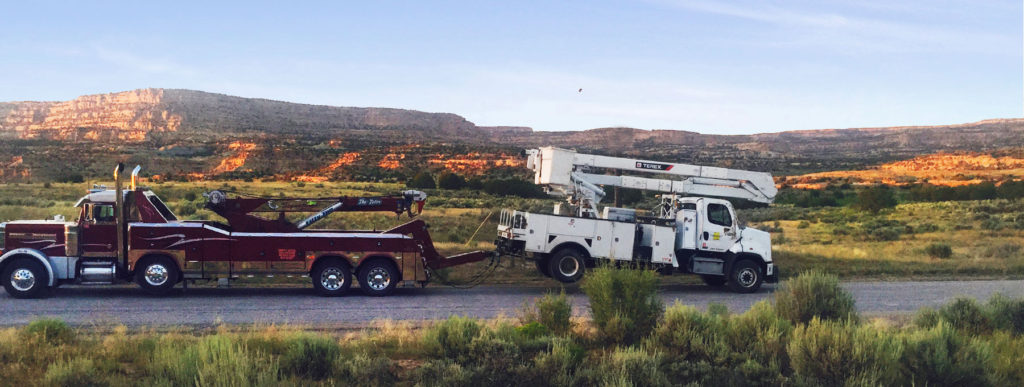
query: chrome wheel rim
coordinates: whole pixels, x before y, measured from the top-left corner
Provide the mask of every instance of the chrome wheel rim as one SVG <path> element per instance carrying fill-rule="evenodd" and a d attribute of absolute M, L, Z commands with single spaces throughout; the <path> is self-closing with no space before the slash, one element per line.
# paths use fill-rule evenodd
<path fill-rule="evenodd" d="M 168 281 L 168 270 L 164 265 L 160 264 L 154 264 L 147 267 L 144 273 L 144 277 L 146 282 L 150 285 L 155 286 L 160 286 L 164 284 Z"/>
<path fill-rule="evenodd" d="M 574 276 L 579 270 L 579 262 L 575 259 L 571 257 L 565 257 L 560 260 L 558 267 L 560 272 L 563 276 L 570 277 Z"/>
<path fill-rule="evenodd" d="M 391 284 L 391 275 L 387 270 L 381 267 L 375 267 L 370 269 L 367 275 L 367 283 L 369 287 L 375 290 L 384 290 Z"/>
<path fill-rule="evenodd" d="M 341 289 L 345 282 L 345 277 L 340 269 L 335 267 L 330 267 L 323 271 L 321 275 L 321 284 L 324 289 L 334 291 Z"/>
<path fill-rule="evenodd" d="M 19 291 L 28 291 L 34 286 L 35 282 L 35 276 L 29 269 L 19 268 L 14 271 L 11 276 L 11 283 L 13 287 Z"/>
<path fill-rule="evenodd" d="M 737 278 L 740 285 L 745 288 L 753 286 L 756 282 L 758 277 L 757 271 L 752 268 L 744 268 L 738 273 Z"/>

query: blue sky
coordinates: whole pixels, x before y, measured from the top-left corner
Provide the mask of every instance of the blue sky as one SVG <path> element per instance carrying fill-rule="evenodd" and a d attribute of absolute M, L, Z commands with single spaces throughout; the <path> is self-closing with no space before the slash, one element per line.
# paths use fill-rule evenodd
<path fill-rule="evenodd" d="M 459 114 L 480 125 L 520 125 L 542 130 L 575 130 L 613 126 L 736 134 L 802 129 L 944 124 L 1023 116 L 1022 1 L 945 0 L 919 1 L 683 1 L 408 1 L 188 3 L 128 2 L 19 2 L 0 5 L 0 100 L 67 100 L 79 95 L 153 87 L 194 89 L 243 96 L 327 105 L 392 107 Z"/>

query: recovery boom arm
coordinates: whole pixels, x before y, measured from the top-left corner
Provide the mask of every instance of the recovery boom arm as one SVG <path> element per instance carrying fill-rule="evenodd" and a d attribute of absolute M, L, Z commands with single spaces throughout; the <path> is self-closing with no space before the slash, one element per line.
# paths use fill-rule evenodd
<path fill-rule="evenodd" d="M 545 147 L 528 151 L 527 167 L 535 171 L 535 184 L 544 185 L 569 196 L 571 200 L 577 200 L 586 207 L 588 200 L 591 208 L 585 211 L 596 211 L 595 205 L 606 195 L 599 185 L 638 189 L 675 194 L 737 198 L 762 203 L 772 203 L 777 192 L 772 176 L 768 173 L 724 168 L 614 157 L 577 153 L 571 150 L 552 147 Z M 591 168 L 612 169 L 624 172 L 667 175 L 674 178 L 655 178 L 625 175 L 621 176 L 590 173 Z"/>

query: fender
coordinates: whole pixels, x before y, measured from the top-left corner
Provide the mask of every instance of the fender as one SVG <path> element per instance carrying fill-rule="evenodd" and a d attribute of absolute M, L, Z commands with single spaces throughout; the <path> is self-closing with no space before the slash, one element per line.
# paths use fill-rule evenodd
<path fill-rule="evenodd" d="M 27 255 L 36 258 L 47 270 L 49 279 L 48 286 L 52 287 L 56 280 L 52 266 L 47 256 L 38 250 L 27 248 L 19 248 L 9 251 L 0 256 L 0 267 L 4 267 L 4 262 L 8 259 L 20 255 Z"/>

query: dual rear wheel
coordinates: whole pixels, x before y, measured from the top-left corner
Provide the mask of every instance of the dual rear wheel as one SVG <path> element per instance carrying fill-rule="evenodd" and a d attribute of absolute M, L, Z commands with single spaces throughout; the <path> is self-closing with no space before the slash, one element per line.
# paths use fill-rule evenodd
<path fill-rule="evenodd" d="M 393 262 L 385 259 L 373 259 L 362 264 L 359 269 L 356 277 L 359 282 L 361 291 L 365 294 L 371 296 L 385 296 L 391 294 L 399 282 L 399 273 Z M 341 259 L 333 258 L 317 264 L 311 274 L 313 284 L 315 289 L 323 296 L 339 296 L 345 294 L 351 286 L 352 274 L 349 264 Z"/>

